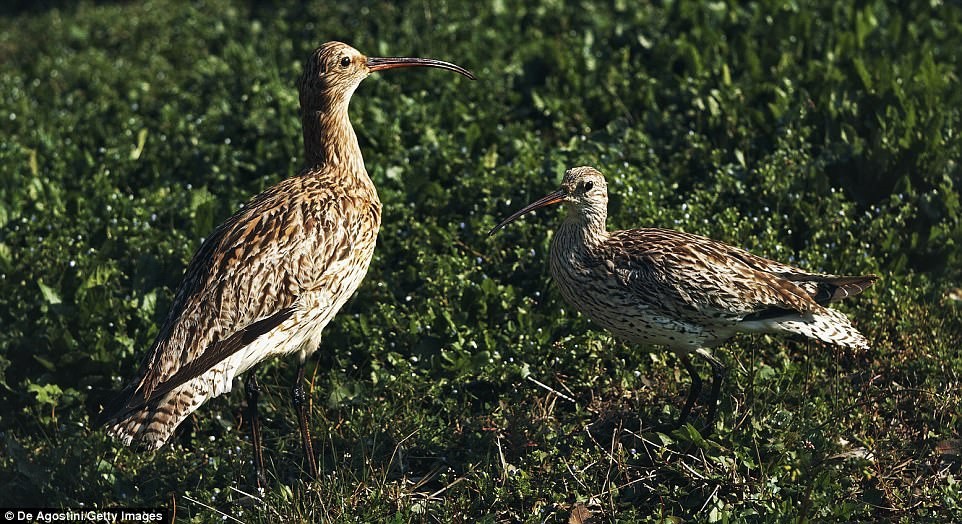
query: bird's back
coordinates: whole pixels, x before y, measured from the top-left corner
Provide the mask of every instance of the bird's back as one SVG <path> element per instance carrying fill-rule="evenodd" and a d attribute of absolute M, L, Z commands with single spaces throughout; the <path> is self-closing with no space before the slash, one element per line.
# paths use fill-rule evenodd
<path fill-rule="evenodd" d="M 681 352 L 718 345 L 739 331 L 789 331 L 843 345 L 861 347 L 867 344 L 843 315 L 825 307 L 828 303 L 859 293 L 876 280 L 874 276 L 843 277 L 809 273 L 798 268 L 759 257 L 741 249 L 697 235 L 658 228 L 644 228 L 611 232 L 593 242 L 585 242 L 572 227 L 561 226 L 552 246 L 552 272 L 566 300 L 595 321 L 624 339 L 635 342 L 667 345 Z"/>
<path fill-rule="evenodd" d="M 345 183 L 344 174 L 321 166 L 285 180 L 259 194 L 214 231 L 191 260 L 168 315 L 137 376 L 104 413 L 111 431 L 127 443 L 134 441 L 156 448 L 164 443 L 180 421 L 209 398 L 230 390 L 232 378 L 270 355 L 313 350 L 320 341 L 320 331 L 357 288 L 370 262 L 380 221 L 380 203 L 366 172 L 354 178 L 355 183 Z"/>

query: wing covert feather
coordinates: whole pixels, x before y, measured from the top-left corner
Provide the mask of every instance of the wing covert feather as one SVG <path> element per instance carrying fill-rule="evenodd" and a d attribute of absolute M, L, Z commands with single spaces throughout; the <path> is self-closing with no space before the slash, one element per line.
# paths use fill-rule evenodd
<path fill-rule="evenodd" d="M 296 308 L 298 296 L 307 291 L 312 291 L 330 280 L 325 274 L 331 264 L 350 255 L 356 226 L 365 210 L 356 206 L 354 197 L 339 190 L 337 184 L 326 184 L 323 176 L 305 177 L 300 176 L 286 179 L 258 195 L 221 225 L 204 242 L 189 264 L 168 315 L 157 338 L 142 365 L 142 378 L 126 399 L 150 399 L 159 386 L 168 391 L 172 386 L 164 383 L 177 375 L 179 370 L 195 361 L 208 349 L 257 323 Z M 234 352 L 244 346 L 231 343 L 229 347 Z"/>
<path fill-rule="evenodd" d="M 762 258 L 743 250 L 701 236 L 656 228 L 647 228 L 613 232 L 605 244 L 615 270 L 625 283 L 638 293 L 663 297 L 665 305 L 675 303 L 708 315 L 736 318 L 768 309 L 775 308 L 804 312 L 815 312 L 822 309 L 805 290 L 793 281 L 780 277 L 779 273 L 803 274 L 802 270 Z"/>

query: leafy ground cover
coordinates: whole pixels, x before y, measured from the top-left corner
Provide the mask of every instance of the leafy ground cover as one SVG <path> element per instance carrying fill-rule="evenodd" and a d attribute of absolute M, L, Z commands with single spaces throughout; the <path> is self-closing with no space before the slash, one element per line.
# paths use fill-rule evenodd
<path fill-rule="evenodd" d="M 960 206 L 962 9 L 954 2 L 562 2 L 442 2 L 406 7 L 379 1 L 268 5 L 222 1 L 191 3 L 157 1 L 6 7 L 0 22 L 0 431 L 0 506 L 165 506 L 182 521 L 557 521 L 956 521 L 962 519 L 960 460 L 962 452 L 962 210 Z M 329 327 L 313 368 L 313 414 L 322 474 L 316 483 L 306 482 L 289 391 L 295 367 L 284 361 L 261 368 L 262 404 L 271 490 L 253 492 L 242 388 L 207 404 L 168 448 L 145 456 L 119 446 L 91 424 L 101 405 L 130 376 L 156 332 L 187 262 L 203 237 L 249 197 L 300 167 L 300 135 L 294 79 L 311 48 L 335 38 L 372 55 L 423 55 L 452 60 L 477 72 L 476 83 L 439 72 L 409 70 L 369 78 L 358 91 L 351 109 L 367 165 L 384 201 L 384 222 L 374 263 L 360 291 Z M 554 187 L 566 166 L 594 164 L 610 177 L 612 227 L 659 226 L 700 233 L 820 272 L 880 274 L 882 281 L 864 295 L 839 306 L 872 342 L 873 351 L 857 355 L 813 342 L 758 336 L 740 336 L 716 354 L 729 366 L 716 432 L 704 438 L 690 426 L 669 434 L 641 430 L 676 415 L 686 387 L 682 365 L 661 349 L 623 346 L 565 307 L 546 274 L 546 254 L 557 213 L 538 213 L 492 239 L 485 234 L 503 215 Z"/>

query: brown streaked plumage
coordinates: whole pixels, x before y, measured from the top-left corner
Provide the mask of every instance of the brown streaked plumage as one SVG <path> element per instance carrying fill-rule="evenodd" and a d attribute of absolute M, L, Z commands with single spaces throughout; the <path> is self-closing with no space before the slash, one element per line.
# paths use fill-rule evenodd
<path fill-rule="evenodd" d="M 298 82 L 307 166 L 298 174 L 260 193 L 215 230 L 192 258 L 166 319 L 139 372 L 102 416 L 110 433 L 126 443 L 154 449 L 164 445 L 182 421 L 208 399 L 231 390 L 232 379 L 269 357 L 297 353 L 300 365 L 294 395 L 309 471 L 313 477 L 317 472 L 309 433 L 303 387 L 304 362 L 318 347 L 323 329 L 359 286 L 371 261 L 381 218 L 381 206 L 374 186 L 366 171 L 357 138 L 347 115 L 352 92 L 370 72 L 398 67 L 425 66 L 451 70 L 473 79 L 473 75 L 459 66 L 438 60 L 415 58 L 369 58 L 344 43 L 330 41 L 313 51 Z M 253 372 L 248 376 L 247 387 L 258 485 L 264 482 L 256 404 L 259 389 Z"/>
<path fill-rule="evenodd" d="M 877 280 L 876 275 L 846 276 L 815 274 L 751 254 L 744 250 L 698 235 L 657 228 L 644 228 L 609 232 L 606 228 L 607 186 L 604 176 L 592 167 L 576 167 L 566 172 L 560 188 L 510 216 L 491 230 L 491 235 L 527 212 L 561 202 L 567 209 L 567 216 L 551 241 L 549 269 L 566 301 L 619 338 L 628 342 L 666 345 L 679 356 L 693 381 L 677 425 L 684 423 L 701 389 L 701 380 L 689 357 L 693 351 L 711 363 L 714 373 L 711 401 L 708 414 L 709 429 L 713 420 L 724 366 L 708 352 L 739 332 L 792 333 L 855 349 L 868 349 L 868 343 L 844 315 L 827 307 L 831 303 L 860 293 Z"/>

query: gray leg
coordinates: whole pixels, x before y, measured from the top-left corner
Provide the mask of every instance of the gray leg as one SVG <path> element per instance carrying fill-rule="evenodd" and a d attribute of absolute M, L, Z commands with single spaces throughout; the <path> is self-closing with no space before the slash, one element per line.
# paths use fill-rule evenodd
<path fill-rule="evenodd" d="M 299 366 L 296 382 L 292 389 L 293 403 L 297 412 L 304 453 L 308 463 L 308 468 L 311 479 L 316 479 L 318 475 L 317 463 L 314 454 L 309 425 L 308 406 L 307 398 L 303 386 L 305 367 L 305 363 L 303 360 Z"/>
<path fill-rule="evenodd" d="M 713 377 L 710 401 L 707 420 L 707 429 L 709 432 L 713 429 L 716 413 L 717 404 L 720 393 L 721 384 L 724 378 L 725 370 L 725 366 L 717 359 L 705 350 L 698 350 L 696 353 L 707 361 L 711 365 L 713 372 Z"/>
<path fill-rule="evenodd" d="M 267 485 L 264 470 L 264 465 L 261 435 L 257 404 L 259 399 L 260 389 L 256 376 L 256 368 L 248 371 L 248 375 L 245 382 L 245 386 L 247 398 L 247 409 L 250 426 L 254 457 L 253 458 L 257 487 L 261 489 L 266 489 Z"/>
<path fill-rule="evenodd" d="M 685 423 L 689 416 L 692 408 L 701 390 L 702 384 L 702 380 L 692 363 L 689 355 L 686 354 L 679 357 L 689 374 L 691 379 L 691 384 L 685 404 L 681 413 L 674 425 L 675 430 Z"/>

